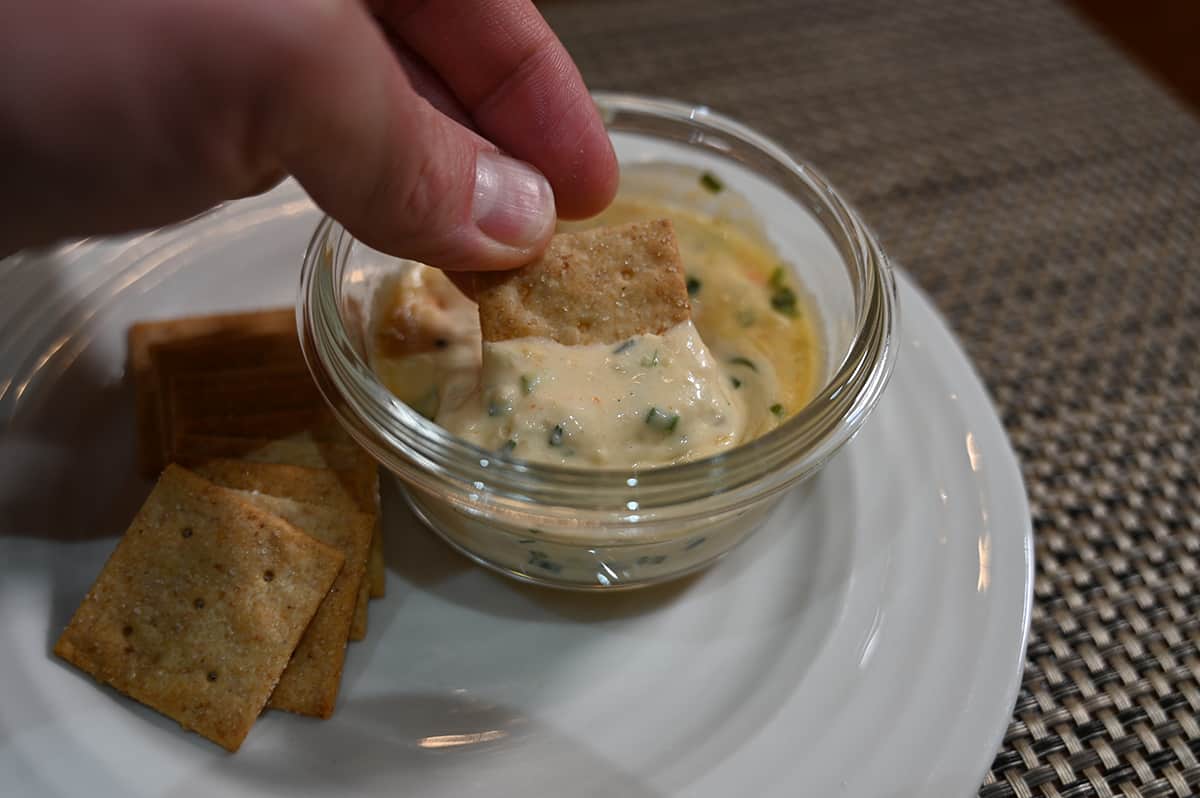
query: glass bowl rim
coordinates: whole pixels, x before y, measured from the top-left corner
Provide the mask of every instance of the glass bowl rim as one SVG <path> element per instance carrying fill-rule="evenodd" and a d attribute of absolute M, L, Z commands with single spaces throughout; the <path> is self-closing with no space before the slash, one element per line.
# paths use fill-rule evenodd
<path fill-rule="evenodd" d="M 387 390 L 353 346 L 340 313 L 340 285 L 333 280 L 340 263 L 356 241 L 328 215 L 318 223 L 304 254 L 296 313 L 303 354 L 318 386 L 344 426 L 376 459 L 412 483 L 468 506 L 483 503 L 497 510 L 538 507 L 562 520 L 577 511 L 624 513 L 626 522 L 651 521 L 671 508 L 757 487 L 741 499 L 748 503 L 779 491 L 820 468 L 857 430 L 885 388 L 895 362 L 896 288 L 891 266 L 873 235 L 824 178 L 761 134 L 704 106 L 637 95 L 598 92 L 592 95 L 607 124 L 625 113 L 706 129 L 750 146 L 800 182 L 820 204 L 820 214 L 787 189 L 798 210 L 813 214 L 832 239 L 840 232 L 854 259 L 862 289 L 855 297 L 855 327 L 849 345 L 830 378 L 807 403 L 773 431 L 726 451 L 686 463 L 641 469 L 594 469 L 527 462 L 485 450 L 456 437 L 411 409 Z M 738 502 L 728 495 L 722 505 L 728 509 Z M 710 511 L 697 505 L 696 515 Z"/>

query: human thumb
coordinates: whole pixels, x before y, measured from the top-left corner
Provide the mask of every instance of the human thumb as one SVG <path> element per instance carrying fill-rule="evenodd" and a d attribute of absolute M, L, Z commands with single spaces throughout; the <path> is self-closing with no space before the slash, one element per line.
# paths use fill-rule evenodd
<path fill-rule="evenodd" d="M 500 153 L 489 142 L 436 110 L 414 90 L 373 21 L 354 4 L 332 4 L 341 9 L 325 26 L 322 45 L 297 56 L 271 105 L 269 126 L 279 142 L 278 157 L 325 211 L 339 220 L 355 237 L 374 248 L 448 269 L 484 270 L 517 266 L 535 257 L 547 243 L 555 224 L 554 196 L 548 180 L 532 166 Z"/>

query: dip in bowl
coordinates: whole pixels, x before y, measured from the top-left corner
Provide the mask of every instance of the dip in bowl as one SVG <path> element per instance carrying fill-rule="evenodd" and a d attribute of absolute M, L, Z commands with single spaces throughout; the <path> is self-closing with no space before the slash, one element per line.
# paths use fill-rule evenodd
<path fill-rule="evenodd" d="M 330 218 L 320 222 L 304 258 L 298 316 L 303 352 L 320 389 L 353 437 L 399 480 L 415 513 L 447 542 L 478 562 L 524 581 L 567 588 L 605 590 L 636 587 L 675 578 L 711 563 L 759 527 L 785 490 L 815 473 L 858 429 L 879 398 L 894 364 L 896 320 L 895 293 L 890 267 L 873 236 L 823 179 L 762 136 L 702 107 L 622 95 L 596 96 L 624 172 L 611 217 L 638 216 L 640 207 L 685 220 L 679 242 L 685 270 L 705 253 L 703 241 L 687 234 L 687 218 L 735 232 L 753 245 L 763 294 L 740 303 L 738 284 L 720 285 L 719 270 L 689 281 L 697 324 L 721 369 L 717 375 L 744 406 L 744 435 L 730 444 L 675 456 L 672 449 L 651 452 L 651 465 L 613 466 L 610 460 L 562 457 L 558 445 L 521 459 L 517 446 L 482 448 L 434 423 L 450 393 L 478 389 L 479 357 L 462 301 L 410 262 L 388 257 L 357 242 Z M 379 333 L 407 291 L 419 334 L 433 336 L 435 344 L 427 354 L 388 353 Z M 666 442 L 675 431 L 672 414 L 649 414 L 645 423 Z M 638 352 L 633 367 L 656 365 L 653 351 Z M 542 377 L 533 370 L 520 385 L 532 389 Z"/>

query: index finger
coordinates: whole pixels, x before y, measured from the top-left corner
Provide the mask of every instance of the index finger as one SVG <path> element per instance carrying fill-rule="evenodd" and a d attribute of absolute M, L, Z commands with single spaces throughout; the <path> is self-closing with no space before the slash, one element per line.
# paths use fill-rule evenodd
<path fill-rule="evenodd" d="M 509 154 L 536 166 L 552 184 L 559 215 L 573 219 L 601 211 L 615 195 L 618 171 L 615 157 L 606 131 L 575 64 L 539 12 L 526 0 L 372 0 L 372 7 L 388 27 L 439 74 L 471 116 L 479 131 Z"/>

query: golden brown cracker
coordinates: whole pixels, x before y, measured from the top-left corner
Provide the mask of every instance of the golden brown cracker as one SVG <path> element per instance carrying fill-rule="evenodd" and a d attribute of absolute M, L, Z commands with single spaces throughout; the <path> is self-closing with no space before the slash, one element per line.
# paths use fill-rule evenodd
<path fill-rule="evenodd" d="M 340 440 L 326 441 L 317 440 L 310 430 L 277 439 L 199 434 L 181 434 L 177 436 L 173 458 L 182 464 L 196 464 L 212 458 L 241 458 L 255 462 L 284 462 L 316 468 L 332 468 L 336 470 L 351 470 L 364 468 L 366 463 L 374 463 L 358 446 L 344 443 Z"/>
<path fill-rule="evenodd" d="M 483 340 L 492 342 L 525 337 L 549 338 L 565 345 L 615 343 L 639 334 L 660 334 L 691 317 L 684 273 L 672 225 L 667 219 L 555 235 L 541 258 L 516 270 L 474 273 L 471 293 L 478 304 Z"/>
<path fill-rule="evenodd" d="M 386 566 L 384 552 L 381 518 L 381 514 L 377 517 L 377 521 L 372 539 L 368 565 L 368 579 L 370 586 L 370 598 L 383 598 L 386 594 Z"/>
<path fill-rule="evenodd" d="M 360 640 L 365 637 L 367 626 L 367 602 L 369 597 L 383 597 L 386 587 L 386 575 L 379 518 L 378 472 L 370 458 L 359 458 L 355 468 L 341 471 L 287 463 L 259 462 L 225 458 L 210 460 L 196 465 L 196 471 L 217 484 L 244 490 L 250 490 L 330 507 L 344 511 L 365 513 L 373 518 L 370 552 L 366 565 L 367 577 L 363 583 L 352 626 L 351 639 Z"/>
<path fill-rule="evenodd" d="M 270 696 L 302 636 L 343 566 L 342 553 L 242 500 L 237 493 L 215 485 L 176 466 L 168 466 L 55 646 L 55 653 L 96 678 L 232 751 L 237 750 Z"/>
<path fill-rule="evenodd" d="M 152 365 L 152 347 L 174 342 L 202 339 L 211 344 L 224 339 L 258 335 L 294 334 L 296 329 L 295 312 L 289 308 L 205 315 L 140 322 L 131 326 L 127 338 L 130 371 L 135 378 L 149 371 Z"/>
<path fill-rule="evenodd" d="M 242 336 L 223 335 L 176 340 L 155 344 L 150 347 L 150 357 L 153 370 L 158 377 L 161 385 L 163 378 L 178 374 L 239 369 L 248 370 L 252 369 L 285 368 L 299 372 L 308 372 L 295 330 L 280 333 Z"/>
<path fill-rule="evenodd" d="M 345 564 L 297 646 L 268 703 L 269 707 L 322 718 L 329 717 L 334 711 L 345 655 L 345 649 L 361 586 L 365 579 L 366 561 L 375 521 L 374 517 L 340 508 L 327 507 L 251 491 L 240 491 L 240 495 L 259 508 L 278 516 L 304 532 L 342 552 Z"/>
<path fill-rule="evenodd" d="M 281 463 L 267 463 L 225 458 L 218 458 L 199 464 L 193 470 L 216 484 L 240 490 L 253 491 L 322 506 L 335 510 L 375 514 L 374 503 L 363 501 L 359 494 L 363 489 L 355 483 L 356 475 L 327 469 Z"/>
<path fill-rule="evenodd" d="M 287 397 L 284 409 L 318 410 L 325 407 L 299 354 L 298 342 L 293 334 L 290 339 L 279 336 L 277 345 L 249 344 L 243 339 L 212 347 L 194 347 L 192 342 L 181 342 L 165 352 L 153 347 L 154 378 L 157 382 L 154 392 L 158 402 L 160 435 L 165 441 L 180 430 L 180 418 L 186 421 L 196 417 L 233 414 L 237 415 L 279 411 L 279 397 Z M 177 407 L 186 399 L 186 407 Z"/>
<path fill-rule="evenodd" d="M 374 462 L 366 452 L 350 441 L 343 431 L 340 437 L 323 440 L 310 430 L 295 435 L 264 442 L 243 455 L 244 459 L 259 462 L 287 463 L 319 468 L 329 468 L 340 471 L 373 471 L 376 467 Z"/>
<path fill-rule="evenodd" d="M 175 417 L 182 418 L 226 413 L 249 414 L 321 408 L 324 402 L 309 373 L 286 368 L 233 369 L 229 370 L 176 374 L 171 376 L 163 396 L 164 407 Z"/>
<path fill-rule="evenodd" d="M 232 341 L 246 336 L 295 337 L 294 311 L 289 308 L 238 313 L 197 316 L 139 323 L 131 326 L 127 336 L 128 359 L 127 372 L 134 380 L 136 414 L 139 433 L 139 465 L 146 475 L 156 475 L 165 464 L 161 457 L 160 396 L 154 360 L 156 350 L 186 343 L 190 346 L 214 349 L 230 349 Z"/>
<path fill-rule="evenodd" d="M 178 453 L 184 446 L 183 438 L 194 434 L 228 437 L 276 438 L 300 431 L 277 423 L 268 424 L 256 431 L 240 419 L 246 416 L 260 416 L 285 421 L 299 413 L 310 412 L 316 417 L 325 405 L 307 372 L 251 369 L 180 374 L 171 377 L 162 395 L 159 427 L 163 448 L 163 459 L 167 462 L 179 460 Z M 198 432 L 191 431 L 198 425 L 204 428 Z"/>

